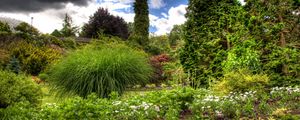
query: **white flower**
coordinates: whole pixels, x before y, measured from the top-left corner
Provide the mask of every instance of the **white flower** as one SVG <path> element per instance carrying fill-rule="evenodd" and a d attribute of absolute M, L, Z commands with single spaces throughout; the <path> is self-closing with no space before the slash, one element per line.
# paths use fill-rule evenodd
<path fill-rule="evenodd" d="M 161 109 L 157 106 L 155 106 L 155 109 L 158 113 L 160 110 Z"/>
<path fill-rule="evenodd" d="M 123 102 L 119 101 L 114 101 L 113 104 L 114 105 L 116 106 L 121 104 Z"/>
<path fill-rule="evenodd" d="M 130 106 L 130 108 L 135 110 L 136 108 L 137 110 L 138 106 Z"/>

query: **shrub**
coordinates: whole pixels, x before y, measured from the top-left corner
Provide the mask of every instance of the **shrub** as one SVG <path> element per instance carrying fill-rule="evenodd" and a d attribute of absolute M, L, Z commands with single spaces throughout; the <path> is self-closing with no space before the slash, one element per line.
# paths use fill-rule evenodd
<path fill-rule="evenodd" d="M 166 54 L 160 54 L 162 55 L 152 56 L 150 59 L 150 63 L 154 70 L 154 72 L 150 80 L 150 83 L 155 83 L 157 86 L 160 82 L 161 83 L 167 79 L 165 75 L 164 76 L 163 65 L 164 62 L 168 62 L 170 61 L 170 57 Z"/>
<path fill-rule="evenodd" d="M 126 87 L 130 85 L 145 83 L 149 78 L 152 72 L 151 66 L 148 63 L 146 56 L 142 52 L 134 50 L 122 44 L 116 44 L 112 43 L 108 44 L 99 46 L 88 46 L 80 50 L 73 52 L 52 67 L 49 72 L 49 81 L 54 85 L 54 89 L 58 90 L 58 95 L 76 94 L 80 96 L 85 97 L 93 92 L 94 92 L 100 97 L 107 97 L 112 91 L 116 91 L 120 94 L 122 94 Z"/>
<path fill-rule="evenodd" d="M 269 82 L 269 78 L 267 75 L 263 74 L 252 74 L 251 71 L 250 71 L 246 69 L 238 69 L 240 70 L 229 72 L 224 74 L 224 76 L 218 84 L 213 85 L 213 89 L 217 91 L 222 93 L 227 94 L 230 92 L 245 92 L 253 90 L 258 91 L 262 91 L 267 87 Z"/>
<path fill-rule="evenodd" d="M 63 42 L 64 46 L 67 48 L 75 49 L 76 47 L 76 43 L 74 38 L 68 37 L 64 39 Z"/>
<path fill-rule="evenodd" d="M 5 33 L 3 32 L 7 33 L 11 33 L 12 32 L 10 26 L 9 27 L 8 23 L 4 23 L 0 21 L 0 33 Z"/>
<path fill-rule="evenodd" d="M 0 71 L 0 108 L 5 108 L 16 103 L 21 102 L 27 101 L 31 103 L 32 105 L 36 105 L 39 104 L 41 97 L 41 93 L 42 95 L 41 89 L 27 77 L 23 75 L 17 75 L 13 73 L 5 71 Z"/>
<path fill-rule="evenodd" d="M 34 44 L 25 42 L 26 41 L 20 41 L 12 44 L 10 48 L 11 48 L 11 56 L 15 56 L 18 60 L 19 61 L 21 66 L 21 70 L 29 74 L 38 75 L 41 71 L 45 70 L 45 68 L 59 58 L 60 58 L 61 54 L 58 50 L 53 49 L 46 46 L 38 46 Z"/>
<path fill-rule="evenodd" d="M 10 58 L 9 55 L 9 51 L 8 51 L 4 49 L 0 49 L 0 70 L 4 68 L 5 68 L 5 66 L 8 62 Z"/>

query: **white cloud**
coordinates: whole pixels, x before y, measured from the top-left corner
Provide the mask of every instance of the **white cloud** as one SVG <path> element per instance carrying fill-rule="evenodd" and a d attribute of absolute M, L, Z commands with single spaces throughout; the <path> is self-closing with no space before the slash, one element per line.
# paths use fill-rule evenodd
<path fill-rule="evenodd" d="M 165 4 L 163 0 L 150 0 L 150 7 L 156 9 L 158 9 L 165 6 Z"/>
<path fill-rule="evenodd" d="M 162 13 L 163 16 L 165 16 L 165 18 L 160 18 L 153 21 L 152 22 L 151 26 L 155 27 L 158 30 L 154 33 L 157 35 L 162 35 L 170 32 L 174 25 L 176 25 L 183 24 L 186 20 L 185 16 L 186 10 L 187 5 L 180 5 L 176 7 L 171 7 L 168 12 L 168 15 Z"/>
<path fill-rule="evenodd" d="M 62 27 L 63 18 L 66 12 L 67 13 L 73 18 L 74 25 L 81 26 L 85 23 L 88 22 L 90 16 L 95 13 L 98 8 L 101 7 L 107 8 L 110 13 L 114 15 L 117 15 L 124 18 L 125 21 L 129 22 L 133 22 L 134 17 L 134 13 L 128 13 L 116 11 L 114 10 L 121 9 L 128 9 L 132 6 L 128 5 L 128 4 L 133 2 L 133 0 L 92 0 L 88 5 L 88 6 L 81 7 L 83 6 L 75 6 L 75 5 L 71 3 L 67 4 L 65 8 L 63 9 L 51 9 L 44 11 L 36 13 L 24 14 L 26 13 L 6 13 L 0 12 L 0 16 L 8 17 L 23 21 L 29 23 L 31 23 L 31 17 L 34 17 L 33 24 L 34 27 L 38 28 L 41 32 L 46 33 L 50 33 L 55 29 L 61 29 Z"/>

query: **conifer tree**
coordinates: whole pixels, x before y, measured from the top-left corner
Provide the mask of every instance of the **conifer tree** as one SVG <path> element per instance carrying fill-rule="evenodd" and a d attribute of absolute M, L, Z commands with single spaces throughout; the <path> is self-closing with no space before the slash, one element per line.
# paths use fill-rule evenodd
<path fill-rule="evenodd" d="M 66 14 L 65 13 L 65 17 L 63 21 L 64 23 L 63 22 L 63 27 L 60 32 L 61 33 L 63 37 L 72 37 L 76 36 L 76 34 L 78 31 L 78 27 L 77 27 L 73 25 L 73 21 L 70 15 Z"/>
<path fill-rule="evenodd" d="M 147 0 L 136 0 L 134 4 L 135 17 L 134 18 L 134 34 L 133 32 L 136 42 L 143 46 L 147 46 L 148 45 L 149 37 L 149 13 Z"/>
<path fill-rule="evenodd" d="M 190 0 L 186 15 L 187 21 L 184 30 L 184 36 L 185 44 L 180 55 L 180 61 L 183 66 L 186 73 L 188 73 L 191 83 L 192 87 L 208 87 L 210 80 L 222 76 L 222 71 L 221 62 L 226 59 L 226 50 L 230 50 L 232 42 L 238 41 L 230 34 L 234 34 L 237 31 L 239 31 L 240 26 L 238 26 L 243 24 L 242 20 L 239 16 L 241 9 L 240 3 L 236 0 Z"/>
<path fill-rule="evenodd" d="M 300 65 L 299 42 L 300 37 L 299 34 L 299 22 L 300 18 L 299 13 L 299 6 L 298 1 L 294 0 L 266 0 L 262 1 L 258 0 L 247 0 L 245 7 L 248 13 L 248 17 L 249 21 L 247 26 L 248 26 L 251 35 L 255 37 L 255 39 L 259 40 L 261 44 L 261 48 L 262 54 L 261 58 L 264 66 L 264 70 L 270 75 L 273 85 L 280 86 L 290 84 L 299 84 L 300 82 L 298 73 Z"/>

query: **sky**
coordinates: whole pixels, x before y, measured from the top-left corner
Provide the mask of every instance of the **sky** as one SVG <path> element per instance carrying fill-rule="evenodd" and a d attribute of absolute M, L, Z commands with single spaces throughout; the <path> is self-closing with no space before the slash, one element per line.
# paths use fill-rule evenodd
<path fill-rule="evenodd" d="M 55 29 L 61 29 L 64 16 L 67 13 L 72 17 L 74 24 L 81 27 L 83 24 L 88 22 L 90 16 L 94 14 L 99 7 L 107 8 L 110 13 L 114 15 L 122 17 L 126 22 L 133 22 L 134 18 L 133 4 L 134 0 L 0 0 L 0 17 L 7 17 L 23 21 L 31 24 L 31 17 L 33 17 L 33 26 L 39 29 L 43 33 L 51 33 Z M 187 20 L 184 16 L 188 2 L 188 0 L 148 0 L 149 9 L 150 27 L 149 31 L 154 34 L 159 35 L 163 35 L 169 33 L 174 25 L 182 24 Z"/>

